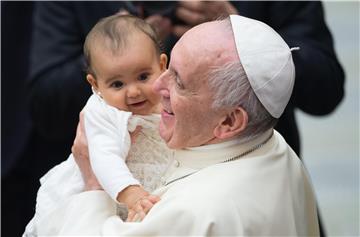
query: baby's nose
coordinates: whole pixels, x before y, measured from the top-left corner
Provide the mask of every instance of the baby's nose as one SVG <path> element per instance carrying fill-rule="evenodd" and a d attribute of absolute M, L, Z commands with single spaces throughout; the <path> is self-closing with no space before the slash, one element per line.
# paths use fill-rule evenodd
<path fill-rule="evenodd" d="M 127 91 L 127 97 L 133 98 L 139 96 L 140 94 L 140 89 L 136 86 L 130 86 Z"/>

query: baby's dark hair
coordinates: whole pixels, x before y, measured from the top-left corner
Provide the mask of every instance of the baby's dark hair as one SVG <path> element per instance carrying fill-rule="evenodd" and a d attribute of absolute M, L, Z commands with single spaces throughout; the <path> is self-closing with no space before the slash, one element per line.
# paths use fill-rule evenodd
<path fill-rule="evenodd" d="M 91 74 L 96 78 L 96 76 L 91 64 L 91 50 L 93 45 L 97 43 L 101 43 L 105 45 L 102 46 L 109 48 L 113 54 L 118 54 L 120 50 L 125 49 L 129 41 L 132 34 L 136 33 L 141 32 L 148 36 L 153 42 L 157 53 L 160 55 L 161 51 L 161 44 L 156 33 L 155 29 L 149 24 L 142 19 L 131 15 L 124 15 L 116 14 L 111 16 L 103 18 L 93 27 L 86 37 L 83 49 L 85 62 L 84 68 L 86 73 Z"/>

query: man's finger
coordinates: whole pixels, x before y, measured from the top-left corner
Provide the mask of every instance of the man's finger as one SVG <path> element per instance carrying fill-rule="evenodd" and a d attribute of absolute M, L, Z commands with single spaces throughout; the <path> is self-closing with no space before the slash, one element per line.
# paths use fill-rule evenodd
<path fill-rule="evenodd" d="M 120 10 L 115 14 L 123 16 L 124 15 L 130 15 L 130 13 L 126 10 L 122 9 Z"/>
<path fill-rule="evenodd" d="M 206 20 L 205 15 L 200 12 L 193 11 L 186 8 L 180 7 L 178 7 L 176 11 L 176 15 L 179 19 L 183 21 L 187 24 L 191 26 L 194 26 L 204 22 Z"/>
<path fill-rule="evenodd" d="M 131 143 L 134 144 L 136 141 L 136 139 L 140 133 L 142 129 L 142 128 L 141 126 L 137 126 L 135 130 L 132 132 L 130 132 Z"/>
<path fill-rule="evenodd" d="M 179 1 L 178 4 L 179 7 L 182 7 L 192 11 L 195 11 L 202 12 L 204 7 L 203 5 L 204 3 L 200 1 Z M 206 2 L 205 4 L 207 4 Z"/>
<path fill-rule="evenodd" d="M 173 34 L 178 37 L 180 37 L 192 27 L 188 26 L 176 25 L 178 26 L 174 26 L 173 29 Z"/>
<path fill-rule="evenodd" d="M 159 38 L 162 40 L 163 40 L 171 33 L 172 25 L 171 20 L 165 17 L 163 17 L 159 15 L 152 15 L 147 18 L 144 20 L 153 26 L 158 34 Z"/>

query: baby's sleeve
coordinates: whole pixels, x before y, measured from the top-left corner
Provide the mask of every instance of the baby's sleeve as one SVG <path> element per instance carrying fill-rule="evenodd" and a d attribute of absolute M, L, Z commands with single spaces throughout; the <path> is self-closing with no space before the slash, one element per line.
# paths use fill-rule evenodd
<path fill-rule="evenodd" d="M 125 162 L 131 143 L 130 136 L 128 130 L 128 121 L 132 113 L 130 112 L 121 111 L 113 107 L 108 105 L 100 98 L 97 95 L 93 94 L 89 99 L 85 107 L 84 112 L 85 130 L 88 143 L 90 160 L 92 168 L 99 182 L 106 192 L 115 200 L 119 192 L 130 185 L 138 185 L 139 181 L 134 178 L 128 168 Z"/>

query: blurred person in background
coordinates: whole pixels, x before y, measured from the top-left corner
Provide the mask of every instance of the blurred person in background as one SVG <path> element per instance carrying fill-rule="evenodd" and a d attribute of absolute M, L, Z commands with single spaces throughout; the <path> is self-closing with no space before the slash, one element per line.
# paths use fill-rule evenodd
<path fill-rule="evenodd" d="M 295 88 L 291 101 L 276 128 L 285 138 L 298 155 L 300 154 L 300 140 L 293 109 L 298 108 L 311 115 L 326 115 L 333 111 L 342 99 L 343 95 L 344 74 L 335 54 L 331 35 L 325 23 L 321 2 L 199 2 L 195 1 L 181 2 L 155 2 L 93 2 L 89 3 L 77 2 L 39 2 L 35 9 L 33 46 L 30 87 L 31 91 L 31 110 L 36 128 L 47 138 L 71 143 L 74 136 L 78 119 L 78 114 L 91 92 L 86 85 L 82 68 L 82 44 L 86 34 L 99 18 L 109 15 L 124 8 L 131 13 L 143 17 L 152 23 L 157 29 L 163 40 L 164 47 L 168 53 L 179 37 L 190 28 L 198 24 L 231 14 L 238 14 L 265 22 L 277 31 L 290 46 L 297 46 L 302 49 L 293 57 L 296 67 L 296 81 Z M 68 149 L 69 145 L 63 148 Z"/>

